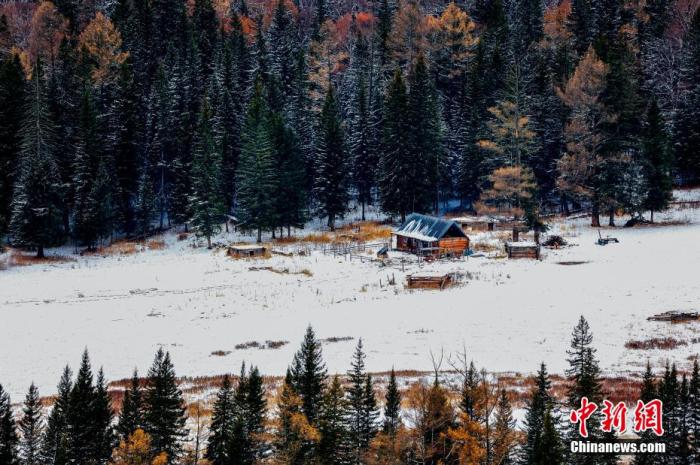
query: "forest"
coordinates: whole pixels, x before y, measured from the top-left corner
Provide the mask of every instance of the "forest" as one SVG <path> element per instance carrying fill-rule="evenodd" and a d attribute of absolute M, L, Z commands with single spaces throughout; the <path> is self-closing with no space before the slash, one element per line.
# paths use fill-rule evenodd
<path fill-rule="evenodd" d="M 68 243 L 90 249 L 120 237 L 140 238 L 175 226 L 209 241 L 233 218 L 243 230 L 276 237 L 303 225 L 309 218 L 322 218 L 331 230 L 349 209 L 377 208 L 393 218 L 450 207 L 481 212 L 508 210 L 538 227 L 541 213 L 587 211 L 597 227 L 603 214 L 613 226 L 617 211 L 637 216 L 666 208 L 674 184 L 693 184 L 700 175 L 700 17 L 696 0 L 461 0 L 447 4 L 436 0 L 90 0 L 39 1 L 3 2 L 0 12 L 0 232 L 8 243 L 44 254 L 44 248 Z"/>
<path fill-rule="evenodd" d="M 607 394 L 603 384 L 589 323 L 582 316 L 573 330 L 568 351 L 567 391 L 556 395 L 544 362 L 539 368 L 525 397 L 524 420 L 516 423 L 512 398 L 516 392 L 485 370 L 479 370 L 463 353 L 453 365 L 458 376 L 447 382 L 437 367 L 433 376 L 401 387 L 393 368 L 380 398 L 374 377 L 365 370 L 366 354 L 360 339 L 352 356 L 351 367 L 345 376 L 329 375 L 323 360 L 322 345 L 310 326 L 283 380 L 275 385 L 274 396 L 257 367 L 242 367 L 239 376 L 223 375 L 207 416 L 199 399 L 187 405 L 180 389 L 169 353 L 159 349 L 145 379 L 140 379 L 137 371 L 119 392 L 121 407 L 118 416 L 102 368 L 95 378 L 86 349 L 75 378 L 69 366 L 64 369 L 49 412 L 33 382 L 16 416 L 8 394 L 0 387 L 0 462 L 4 465 L 169 465 L 173 464 L 230 465 L 415 465 L 616 465 L 620 458 L 614 455 L 569 453 L 568 442 L 580 440 L 578 425 L 568 422 L 568 411 L 579 408 L 584 397 L 600 404 Z M 635 396 L 645 402 L 662 399 L 664 436 L 658 438 L 653 431 L 641 432 L 640 441 L 665 443 L 666 453 L 634 455 L 634 465 L 695 464 L 700 456 L 700 369 L 696 359 L 691 373 L 679 374 L 675 365 L 667 365 L 662 376 L 656 377 L 648 365 Z M 618 441 L 614 433 L 601 430 L 601 416 L 598 412 L 589 421 L 589 442 Z"/>

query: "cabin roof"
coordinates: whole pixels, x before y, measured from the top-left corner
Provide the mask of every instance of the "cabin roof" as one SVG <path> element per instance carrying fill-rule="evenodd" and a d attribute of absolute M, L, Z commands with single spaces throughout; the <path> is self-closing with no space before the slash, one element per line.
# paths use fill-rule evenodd
<path fill-rule="evenodd" d="M 412 213 L 407 217 L 405 221 L 400 227 L 393 231 L 394 234 L 428 242 L 434 242 L 444 237 L 453 227 L 451 235 L 457 237 L 467 237 L 460 227 L 453 221 L 416 213 Z"/>

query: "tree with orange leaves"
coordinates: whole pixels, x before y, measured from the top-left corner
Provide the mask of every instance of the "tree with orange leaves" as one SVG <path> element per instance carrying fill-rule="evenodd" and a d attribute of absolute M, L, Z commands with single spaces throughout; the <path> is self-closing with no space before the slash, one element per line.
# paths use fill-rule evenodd
<path fill-rule="evenodd" d="M 121 51 L 122 43 L 121 35 L 109 19 L 99 11 L 79 36 L 79 48 L 83 58 L 90 68 L 91 77 L 95 84 L 100 84 L 109 81 L 116 77 L 120 66 L 127 60 L 128 52 Z"/>
<path fill-rule="evenodd" d="M 321 437 L 318 429 L 311 424 L 302 410 L 302 400 L 293 387 L 291 381 L 291 376 L 288 372 L 287 378 L 279 392 L 276 403 L 278 410 L 275 428 L 275 439 L 273 443 L 276 450 L 274 457 L 271 463 L 275 465 L 292 465 L 302 463 L 313 456 L 314 450 L 320 441 Z"/>
<path fill-rule="evenodd" d="M 600 226 L 600 209 L 604 202 L 600 177 L 604 162 L 601 152 L 603 141 L 602 125 L 614 118 L 609 114 L 601 98 L 606 86 L 608 67 L 598 57 L 592 47 L 589 48 L 563 89 L 558 89 L 557 93 L 571 112 L 571 117 L 565 128 L 566 152 L 558 162 L 559 176 L 557 180 L 558 191 L 577 199 L 590 201 L 592 208 L 592 226 Z"/>
<path fill-rule="evenodd" d="M 56 61 L 61 44 L 68 34 L 68 22 L 66 18 L 60 14 L 55 5 L 49 1 L 44 1 L 37 8 L 32 18 L 31 27 L 28 43 L 28 57 L 32 66 L 39 57 L 52 68 Z"/>
<path fill-rule="evenodd" d="M 154 457 L 151 451 L 151 439 L 150 435 L 141 429 L 136 429 L 126 440 L 122 440 L 117 448 L 114 449 L 111 461 L 111 465 L 165 465 L 167 462 L 167 454 L 162 452 Z"/>

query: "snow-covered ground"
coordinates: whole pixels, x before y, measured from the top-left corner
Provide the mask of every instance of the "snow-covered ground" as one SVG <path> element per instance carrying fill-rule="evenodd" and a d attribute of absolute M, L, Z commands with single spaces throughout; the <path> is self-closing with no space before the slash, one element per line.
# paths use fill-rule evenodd
<path fill-rule="evenodd" d="M 590 322 L 602 367 L 608 374 L 639 373 L 647 359 L 660 366 L 668 357 L 686 366 L 689 356 L 700 351 L 700 324 L 672 324 L 646 321 L 648 316 L 668 310 L 700 310 L 700 210 L 682 209 L 655 215 L 657 221 L 677 220 L 680 224 L 601 231 L 619 237 L 620 244 L 594 245 L 599 233 L 587 226 L 588 218 L 556 223 L 552 232 L 564 235 L 575 246 L 547 252 L 542 261 L 477 258 L 420 265 L 414 262 L 383 267 L 376 262 L 312 251 L 309 256 L 275 256 L 265 260 L 232 260 L 222 252 L 193 247 L 171 235 L 165 237 L 168 247 L 124 256 L 78 257 L 71 262 L 8 268 L 0 273 L 0 381 L 18 401 L 32 380 L 39 384 L 42 394 L 53 393 L 64 364 L 77 365 L 86 346 L 95 365 L 104 365 L 108 379 L 126 378 L 136 366 L 144 375 L 159 345 L 170 351 L 179 375 L 203 375 L 237 371 L 242 361 L 258 365 L 264 374 L 283 374 L 309 323 L 321 338 L 355 338 L 324 344 L 324 356 L 331 372 L 346 372 L 357 338 L 363 337 L 369 371 L 382 371 L 390 368 L 431 370 L 431 352 L 456 353 L 466 347 L 470 358 L 491 371 L 535 372 L 541 360 L 549 364 L 550 372 L 562 373 L 572 327 L 582 313 Z M 443 291 L 411 291 L 404 289 L 405 275 L 414 272 L 456 271 L 466 275 L 460 286 Z M 625 341 L 668 336 L 688 343 L 671 351 L 634 351 L 625 349 Z M 252 341 L 290 341 L 278 348 L 235 349 L 236 345 Z M 683 198 L 700 198 L 700 192 L 683 192 Z M 282 273 L 250 267 L 270 267 Z M 483 233 L 474 239 L 488 241 Z M 393 277 L 397 285 L 386 284 Z"/>

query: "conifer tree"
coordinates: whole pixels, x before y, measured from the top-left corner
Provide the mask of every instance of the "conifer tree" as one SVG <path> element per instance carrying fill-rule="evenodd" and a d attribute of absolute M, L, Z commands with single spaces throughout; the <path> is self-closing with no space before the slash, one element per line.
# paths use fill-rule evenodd
<path fill-rule="evenodd" d="M 344 464 L 349 463 L 359 463 L 354 455 L 355 445 L 349 442 L 349 432 L 345 417 L 346 403 L 344 391 L 337 376 L 335 376 L 323 396 L 319 412 L 318 426 L 321 437 L 318 447 L 318 456 L 320 463 Z M 348 444 L 352 444 L 353 452 L 348 450 Z"/>
<path fill-rule="evenodd" d="M 0 62 L 0 211 L 0 236 L 4 236 L 8 229 L 10 220 L 12 195 L 15 178 L 13 174 L 21 149 L 21 140 L 20 133 L 24 103 L 25 80 L 19 56 L 13 54 Z"/>
<path fill-rule="evenodd" d="M 19 455 L 23 465 L 39 465 L 41 462 L 41 444 L 44 425 L 41 402 L 37 387 L 32 383 L 26 395 L 21 417 L 18 424 L 21 435 L 19 446 Z"/>
<path fill-rule="evenodd" d="M 383 211 L 400 215 L 402 221 L 415 208 L 410 196 L 413 182 L 412 171 L 408 166 L 410 156 L 405 143 L 410 128 L 407 116 L 407 96 L 406 89 L 401 72 L 397 69 L 391 82 L 388 86 L 384 110 L 382 152 L 380 157 L 379 186 Z"/>
<path fill-rule="evenodd" d="M 341 124 L 339 110 L 332 84 L 328 89 L 322 110 L 320 115 L 314 191 L 316 197 L 319 203 L 319 213 L 328 218 L 328 226 L 331 230 L 335 230 L 336 218 L 343 215 L 347 209 L 348 193 L 347 187 L 348 179 L 347 171 L 348 159 L 343 129 Z"/>
<path fill-rule="evenodd" d="M 676 157 L 679 170 L 688 180 L 697 179 L 700 174 L 700 158 L 696 149 L 700 144 L 700 84 L 696 78 L 700 72 L 700 11 L 696 10 L 689 26 L 686 38 L 685 52 L 682 57 L 681 74 L 681 79 L 685 87 L 679 111 L 677 112 L 675 124 L 675 137 Z"/>
<path fill-rule="evenodd" d="M 318 417 L 318 411 L 327 374 L 326 368 L 322 358 L 322 353 L 321 344 L 317 339 L 314 331 L 310 325 L 306 331 L 302 344 L 300 348 L 295 355 L 291 368 L 290 373 L 292 385 L 297 394 L 302 399 L 302 410 L 311 424 L 315 424 Z"/>
<path fill-rule="evenodd" d="M 19 440 L 17 433 L 9 395 L 0 384 L 0 463 L 10 465 L 15 465 L 19 464 L 18 450 Z"/>
<path fill-rule="evenodd" d="M 542 434 L 539 436 L 535 445 L 536 454 L 528 464 L 535 465 L 563 465 L 565 461 L 563 452 L 564 448 L 561 441 L 558 430 L 555 424 L 555 420 L 551 409 L 547 409 L 544 413 Z"/>
<path fill-rule="evenodd" d="M 96 446 L 95 442 L 96 424 L 93 418 L 95 403 L 95 389 L 93 375 L 88 351 L 84 350 L 82 357 L 81 364 L 69 396 L 68 408 L 66 414 L 67 448 L 67 459 L 69 463 L 76 463 L 86 459 L 91 460 L 95 459 Z"/>
<path fill-rule="evenodd" d="M 401 394 L 398 389 L 396 378 L 395 370 L 392 368 L 389 379 L 385 400 L 384 415 L 383 432 L 390 435 L 395 434 L 401 423 Z"/>
<path fill-rule="evenodd" d="M 108 392 L 103 370 L 100 368 L 96 379 L 93 403 L 91 410 L 94 432 L 94 448 L 93 453 L 94 459 L 94 463 L 103 465 L 107 463 L 112 454 L 112 450 L 117 444 L 112 424 L 114 414 L 111 404 L 111 399 Z"/>
<path fill-rule="evenodd" d="M 363 456 L 376 432 L 376 420 L 377 416 L 376 405 L 371 378 L 365 371 L 365 353 L 360 339 L 353 354 L 352 367 L 348 375 L 350 385 L 347 390 L 347 422 L 350 459 L 353 464 L 360 464 Z"/>
<path fill-rule="evenodd" d="M 315 450 L 321 437 L 317 428 L 309 423 L 308 419 L 303 412 L 303 402 L 293 385 L 292 373 L 288 371 L 277 399 L 277 413 L 274 444 L 275 454 L 282 463 L 299 465 L 313 461 Z"/>
<path fill-rule="evenodd" d="M 550 393 L 551 385 L 545 364 L 542 363 L 535 378 L 535 386 L 528 401 L 525 424 L 526 434 L 526 441 L 522 449 L 522 462 L 527 464 L 542 463 L 542 459 L 549 452 L 540 448 L 547 443 L 551 443 L 552 438 L 546 439 L 542 437 L 545 432 L 545 428 L 544 424 L 546 415 L 551 414 L 554 405 L 554 401 Z M 550 416 L 550 422 L 554 423 L 555 419 Z"/>
<path fill-rule="evenodd" d="M 645 207 L 651 211 L 651 221 L 654 222 L 654 211 L 659 211 L 667 208 L 672 196 L 672 182 L 671 171 L 672 165 L 670 148 L 664 123 L 658 106 L 655 100 L 653 100 L 647 114 L 646 123 L 642 135 L 642 154 L 645 160 L 644 167 L 644 176 L 646 180 L 648 191 L 645 201 Z"/>
<path fill-rule="evenodd" d="M 208 248 L 211 248 L 211 237 L 220 230 L 220 223 L 224 208 L 220 184 L 221 154 L 216 146 L 211 121 L 212 117 L 210 103 L 205 96 L 201 109 L 197 133 L 195 137 L 193 149 L 192 178 L 192 194 L 190 198 L 190 209 L 192 213 L 192 223 L 197 234 L 206 237 Z"/>
<path fill-rule="evenodd" d="M 258 80 L 256 84 L 255 93 L 249 105 L 246 119 L 241 136 L 241 154 L 237 174 L 238 196 L 238 206 L 237 210 L 242 226 L 246 229 L 256 231 L 258 243 L 262 240 L 262 230 L 274 227 L 274 204 L 273 199 L 277 184 L 272 156 L 272 147 L 270 129 L 269 112 L 263 94 L 262 84 Z"/>
<path fill-rule="evenodd" d="M 511 403 L 508 395 L 505 389 L 501 389 L 498 398 L 494 422 L 494 434 L 492 450 L 493 459 L 494 463 L 498 463 L 504 465 L 515 464 L 514 453 L 517 443 L 515 428 L 516 423 L 513 417 L 513 413 Z"/>
<path fill-rule="evenodd" d="M 138 429 L 144 427 L 143 394 L 137 370 L 135 369 L 132 376 L 130 388 L 125 389 L 121 412 L 119 416 L 119 420 L 116 429 L 121 440 L 125 440 Z"/>
<path fill-rule="evenodd" d="M 161 347 L 157 352 L 153 363 L 148 374 L 148 384 L 144 395 L 145 423 L 145 431 L 152 437 L 152 451 L 155 456 L 162 452 L 166 453 L 169 464 L 175 463 L 181 453 L 182 447 L 181 442 L 186 435 L 185 427 L 185 409 L 181 391 L 177 387 L 174 368 L 168 352 L 164 352 Z"/>
<path fill-rule="evenodd" d="M 44 258 L 44 247 L 57 244 L 61 235 L 61 225 L 60 182 L 57 165 L 54 126 L 49 112 L 41 64 L 37 63 L 34 69 L 34 77 L 28 91 L 27 102 L 21 132 L 22 141 L 14 192 L 10 227 L 12 243 L 36 248 L 38 258 Z"/>
<path fill-rule="evenodd" d="M 57 388 L 58 393 L 52 409 L 47 421 L 46 429 L 44 433 L 41 450 L 41 464 L 62 465 L 68 464 L 67 453 L 68 440 L 67 431 L 67 419 L 70 400 L 70 396 L 72 389 L 72 372 L 67 365 L 63 371 L 60 381 Z"/>
<path fill-rule="evenodd" d="M 229 376 L 225 375 L 217 395 L 213 409 L 209 440 L 205 457 L 214 465 L 224 465 L 228 463 L 227 451 L 230 439 L 233 433 L 235 409 L 234 402 L 234 395 Z"/>

